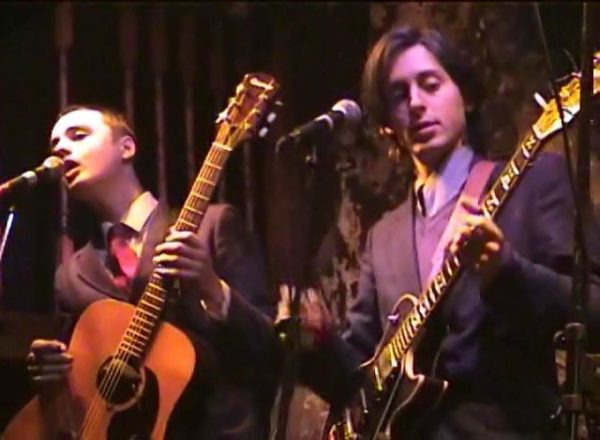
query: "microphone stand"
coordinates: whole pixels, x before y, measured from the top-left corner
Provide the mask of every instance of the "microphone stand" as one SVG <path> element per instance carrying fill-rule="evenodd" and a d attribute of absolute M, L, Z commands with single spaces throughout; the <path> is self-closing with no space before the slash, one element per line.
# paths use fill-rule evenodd
<path fill-rule="evenodd" d="M 567 378 L 566 382 L 567 390 L 563 397 L 563 403 L 568 413 L 568 434 L 570 439 L 575 439 L 586 433 L 579 426 L 580 415 L 585 415 L 587 407 L 583 392 L 587 385 L 583 383 L 582 370 L 584 362 L 587 333 L 586 320 L 586 309 L 589 293 L 589 255 L 586 248 L 586 243 L 583 223 L 590 210 L 590 197 L 589 193 L 590 179 L 590 117 L 591 99 L 593 92 L 593 78 L 592 15 L 589 11 L 587 1 L 583 5 L 581 63 L 582 75 L 580 83 L 580 108 L 577 156 L 576 190 L 574 268 L 573 273 L 571 321 L 566 324 L 564 332 L 567 346 Z"/>
<path fill-rule="evenodd" d="M 302 290 L 310 272 L 312 258 L 308 258 L 313 252 L 307 244 L 306 253 L 303 257 L 301 280 L 294 279 L 289 292 L 290 296 L 289 317 L 276 325 L 277 336 L 282 343 L 284 355 L 282 373 L 277 397 L 275 403 L 275 411 L 272 417 L 270 440 L 286 440 L 289 413 L 298 373 L 300 346 L 300 320 L 299 316 Z M 305 190 L 309 200 L 305 205 L 308 211 L 307 222 L 308 226 L 306 236 L 310 237 L 312 222 L 312 203 L 316 170 L 319 161 L 316 141 L 311 141 L 310 153 L 305 156 L 305 163 L 308 167 L 308 175 L 306 179 Z"/>
<path fill-rule="evenodd" d="M 14 205 L 11 205 L 8 212 L 9 212 L 4 229 L 1 231 L 0 242 L 0 272 L 2 272 L 4 256 L 5 252 L 6 244 L 12 228 L 14 221 L 16 213 Z M 0 285 L 0 298 L 2 295 L 2 289 Z"/>
<path fill-rule="evenodd" d="M 563 118 L 563 113 L 549 59 L 549 54 L 544 40 L 539 10 L 535 3 L 538 22 L 546 55 L 546 60 L 559 113 L 562 121 L 565 152 L 570 180 L 575 202 L 574 225 L 574 247 L 572 277 L 572 306 L 569 320 L 562 331 L 558 333 L 555 339 L 558 347 L 566 350 L 566 371 L 565 390 L 561 397 L 559 411 L 563 412 L 567 418 L 568 439 L 589 438 L 589 428 L 579 422 L 587 409 L 587 402 L 584 396 L 584 390 L 589 387 L 582 373 L 591 368 L 593 359 L 585 354 L 587 332 L 586 325 L 586 309 L 589 292 L 588 276 L 589 272 L 589 256 L 587 251 L 583 222 L 590 210 L 589 180 L 590 169 L 589 126 L 591 99 L 593 92 L 593 70 L 592 25 L 593 21 L 586 1 L 583 5 L 581 60 L 580 105 L 577 158 L 576 182 L 573 176 L 565 125 Z"/>

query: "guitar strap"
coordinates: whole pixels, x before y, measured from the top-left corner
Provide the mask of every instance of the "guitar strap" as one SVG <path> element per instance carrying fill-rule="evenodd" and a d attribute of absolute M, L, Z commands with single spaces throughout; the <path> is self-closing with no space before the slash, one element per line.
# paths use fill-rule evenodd
<path fill-rule="evenodd" d="M 479 202 L 486 184 L 488 181 L 495 166 L 495 162 L 485 159 L 481 159 L 474 164 L 468 176 L 462 192 L 451 215 L 450 219 L 432 256 L 432 266 L 425 285 L 429 285 L 431 278 L 437 274 L 445 257 L 445 251 L 454 233 L 463 223 L 466 212 L 462 205 L 463 200 L 470 200 Z"/>

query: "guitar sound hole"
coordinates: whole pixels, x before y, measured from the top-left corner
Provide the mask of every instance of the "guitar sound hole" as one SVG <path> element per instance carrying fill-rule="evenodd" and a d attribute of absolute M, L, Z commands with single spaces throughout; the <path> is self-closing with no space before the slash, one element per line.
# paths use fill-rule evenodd
<path fill-rule="evenodd" d="M 102 365 L 99 371 L 96 384 L 100 394 L 109 405 L 118 406 L 134 401 L 139 396 L 141 387 L 143 383 L 143 378 L 138 369 L 122 360 L 109 357 Z"/>

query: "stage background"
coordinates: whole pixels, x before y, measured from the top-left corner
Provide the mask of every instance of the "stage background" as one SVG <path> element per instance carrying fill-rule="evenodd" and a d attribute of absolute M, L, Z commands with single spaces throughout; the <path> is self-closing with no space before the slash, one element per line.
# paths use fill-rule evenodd
<path fill-rule="evenodd" d="M 246 71 L 263 71 L 273 74 L 281 84 L 283 107 L 268 139 L 235 151 L 216 199 L 234 204 L 243 214 L 263 245 L 272 295 L 282 281 L 320 284 L 327 304 L 343 329 L 346 303 L 356 293 L 359 250 L 368 228 L 402 197 L 396 176 L 397 165 L 388 153 L 359 142 L 345 147 L 339 142 L 318 146 L 317 166 L 306 166 L 307 147 L 276 153 L 273 145 L 279 136 L 330 108 L 340 98 L 358 99 L 361 68 L 370 45 L 393 22 L 436 25 L 472 53 L 488 95 L 484 108 L 486 138 L 493 156 L 509 154 L 541 112 L 532 95 L 537 91 L 548 97 L 549 85 L 531 5 L 516 3 L 421 2 L 387 3 L 304 2 L 300 3 L 110 3 L 16 3 L 0 4 L 0 177 L 3 181 L 39 164 L 48 155 L 48 134 L 62 103 L 95 102 L 130 110 L 140 143 L 138 170 L 145 185 L 156 193 L 159 189 L 157 159 L 158 129 L 165 133 L 167 199 L 176 210 L 187 194 L 185 104 L 187 96 L 193 104 L 194 168 L 202 161 L 214 134 L 214 121 Z M 2 316 L 0 342 L 3 389 L 15 390 L 0 397 L 2 426 L 31 394 L 25 375 L 23 357 L 31 338 L 54 334 L 60 326 L 55 314 L 52 280 L 56 259 L 59 203 L 57 187 L 48 186 L 35 189 L 17 205 L 17 217 L 2 263 Z M 581 6 L 567 1 L 540 5 L 555 72 L 558 78 L 577 70 L 580 54 Z M 328 407 L 313 394 L 299 386 L 293 402 L 288 433 L 290 439 L 314 439 Z M 82 207 L 72 204 L 69 231 L 77 248 L 86 239 L 92 218 Z M 595 142 L 592 163 L 592 197 L 597 206 L 600 195 L 598 168 L 600 142 Z M 158 85 L 162 88 L 162 121 L 157 117 Z M 67 88 L 61 89 L 60 48 L 67 66 L 62 74 Z M 548 143 L 548 149 L 562 150 L 559 138 Z M 5 221 L 9 203 L 2 201 L 0 218 Z"/>

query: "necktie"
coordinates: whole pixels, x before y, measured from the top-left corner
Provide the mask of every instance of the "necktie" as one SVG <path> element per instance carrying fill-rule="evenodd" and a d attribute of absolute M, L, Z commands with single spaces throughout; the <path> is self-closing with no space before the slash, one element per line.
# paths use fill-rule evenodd
<path fill-rule="evenodd" d="M 125 291 L 129 291 L 131 283 L 136 271 L 138 262 L 138 258 L 133 249 L 129 246 L 128 241 L 134 232 L 131 228 L 121 223 L 112 226 L 107 236 L 109 256 L 108 268 L 112 272 L 115 285 Z"/>

